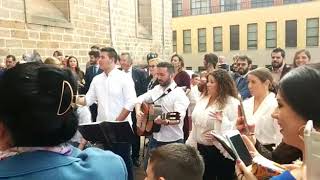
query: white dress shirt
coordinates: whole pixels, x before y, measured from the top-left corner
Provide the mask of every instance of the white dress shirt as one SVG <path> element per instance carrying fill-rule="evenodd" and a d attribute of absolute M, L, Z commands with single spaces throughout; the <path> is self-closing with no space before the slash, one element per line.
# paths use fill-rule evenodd
<path fill-rule="evenodd" d="M 186 143 L 194 147 L 197 147 L 197 143 L 204 145 L 215 145 L 219 147 L 219 143 L 215 144 L 211 144 L 211 143 L 204 139 L 204 133 L 210 130 L 214 130 L 222 132 L 225 131 L 235 129 L 235 125 L 236 123 L 238 106 L 240 102 L 236 98 L 229 96 L 226 104 L 224 108 L 220 109 L 216 103 L 214 103 L 208 107 L 207 107 L 209 100 L 209 96 L 204 96 L 198 101 L 196 105 L 192 114 L 192 129 L 189 137 Z M 222 110 L 222 123 L 209 117 L 210 112 L 217 112 Z"/>
<path fill-rule="evenodd" d="M 168 93 L 167 95 L 161 98 L 154 103 L 156 105 L 161 105 L 163 112 L 179 112 L 181 117 L 179 124 L 175 125 L 161 125 L 161 130 L 157 133 L 153 133 L 153 138 L 161 142 L 170 142 L 179 140 L 184 138 L 183 131 L 183 124 L 187 109 L 189 104 L 189 100 L 185 92 L 181 87 L 177 87 L 176 83 L 174 81 L 166 88 L 159 85 L 155 86 L 155 87 L 144 94 L 138 97 L 138 102 L 140 103 L 144 102 L 148 103 L 152 103 L 164 93 Z M 169 88 L 172 91 L 168 91 Z"/>
<path fill-rule="evenodd" d="M 131 79 L 132 77 L 132 66 L 129 66 L 131 67 L 127 70 L 129 71 L 125 71 L 123 68 L 122 71 L 125 72 Z"/>
<path fill-rule="evenodd" d="M 264 99 L 259 106 L 255 112 L 253 112 L 254 108 L 254 97 L 252 97 L 244 101 L 243 104 L 246 117 L 249 124 L 255 124 L 255 133 L 256 137 L 259 141 L 259 142 L 264 145 L 273 144 L 279 145 L 282 140 L 282 135 L 280 132 L 280 128 L 276 120 L 274 120 L 271 116 L 271 115 L 276 108 L 277 108 L 278 104 L 274 93 L 269 93 Z"/>
<path fill-rule="evenodd" d="M 116 68 L 114 68 L 107 76 L 106 73 L 102 73 L 96 76 L 95 76 L 85 97 L 86 99 L 86 105 L 89 106 L 97 101 L 98 105 L 98 109 L 97 122 L 106 121 L 115 121 L 121 112 L 124 107 L 127 111 L 132 111 L 136 102 L 136 95 L 134 87 L 134 83 L 132 79 L 128 75 L 121 71 Z M 130 114 L 126 117 L 125 121 L 129 121 L 130 124 L 132 124 L 131 116 Z"/>

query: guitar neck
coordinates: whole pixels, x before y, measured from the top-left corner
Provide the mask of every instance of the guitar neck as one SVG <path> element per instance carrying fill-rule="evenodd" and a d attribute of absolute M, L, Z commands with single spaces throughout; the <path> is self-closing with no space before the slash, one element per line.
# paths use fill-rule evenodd
<path fill-rule="evenodd" d="M 180 114 L 177 112 L 169 112 L 165 113 L 162 113 L 161 118 L 161 119 L 176 120 L 180 120 Z"/>
<path fill-rule="evenodd" d="M 170 113 L 162 113 L 161 115 L 161 119 L 168 119 L 170 117 Z"/>

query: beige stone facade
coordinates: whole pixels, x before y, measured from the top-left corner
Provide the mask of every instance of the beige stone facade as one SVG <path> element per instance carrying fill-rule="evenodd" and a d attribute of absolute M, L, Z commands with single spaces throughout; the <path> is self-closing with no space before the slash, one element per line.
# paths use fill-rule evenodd
<path fill-rule="evenodd" d="M 167 60 L 172 52 L 171 7 L 171 0 L 0 0 L 0 58 L 2 59 L 9 54 L 13 54 L 20 60 L 22 54 L 31 52 L 35 49 L 44 57 L 52 56 L 52 53 L 56 50 L 62 51 L 64 55 L 74 55 L 83 63 L 87 62 L 89 49 L 92 45 L 107 46 L 113 46 L 119 53 L 124 51 L 132 53 L 136 63 L 144 63 L 146 54 L 151 50 L 158 52 L 161 58 Z"/>

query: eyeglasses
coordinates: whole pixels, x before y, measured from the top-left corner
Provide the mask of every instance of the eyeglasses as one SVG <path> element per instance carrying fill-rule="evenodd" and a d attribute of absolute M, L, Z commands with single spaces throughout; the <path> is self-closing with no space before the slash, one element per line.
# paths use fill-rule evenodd
<path fill-rule="evenodd" d="M 155 65 L 150 65 L 147 67 L 151 68 L 155 68 L 157 66 Z"/>

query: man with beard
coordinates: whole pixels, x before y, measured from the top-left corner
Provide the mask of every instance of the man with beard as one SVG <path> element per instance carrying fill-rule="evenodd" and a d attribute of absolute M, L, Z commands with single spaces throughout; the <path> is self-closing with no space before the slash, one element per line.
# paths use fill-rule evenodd
<path fill-rule="evenodd" d="M 174 69 L 173 65 L 167 62 L 160 62 L 157 66 L 157 75 L 159 84 L 144 94 L 138 97 L 138 102 L 135 107 L 137 119 L 137 127 L 141 127 L 142 118 L 144 117 L 144 113 L 141 110 L 141 104 L 144 102 L 160 106 L 163 113 L 172 112 L 176 112 L 180 113 L 180 118 L 178 121 L 174 121 L 163 119 L 159 116 L 153 119 L 155 124 L 161 125 L 160 132 L 154 132 L 149 142 L 148 148 L 148 152 L 151 150 L 163 145 L 173 143 L 183 143 L 184 138 L 183 127 L 184 118 L 189 104 L 189 100 L 185 92 L 182 87 L 178 87 L 173 79 L 174 73 Z M 148 153 L 146 160 L 148 159 Z"/>
<path fill-rule="evenodd" d="M 90 87 L 92 81 L 94 77 L 98 75 L 104 71 L 101 69 L 100 68 L 98 62 L 100 58 L 100 52 L 98 51 L 90 51 L 88 54 L 90 58 L 89 65 L 86 69 L 86 70 L 84 78 L 85 80 L 85 84 L 83 89 L 81 93 L 87 93 Z M 97 103 L 94 103 L 90 106 L 89 106 L 91 114 L 91 118 L 93 122 L 96 122 L 98 107 Z"/>
<path fill-rule="evenodd" d="M 272 66 L 270 70 L 271 70 L 272 75 L 275 82 L 278 83 L 281 78 L 288 72 L 291 70 L 291 67 L 285 63 L 285 52 L 284 50 L 280 48 L 277 48 L 273 50 L 271 54 L 272 62 Z"/>
<path fill-rule="evenodd" d="M 247 75 L 248 71 L 251 69 L 252 61 L 250 58 L 245 55 L 243 56 L 239 56 L 237 62 L 237 71 L 239 75 L 239 76 L 236 77 L 235 82 L 236 82 L 237 88 L 239 92 L 240 93 L 243 100 L 248 98 L 252 96 L 251 95 L 248 88 Z"/>

